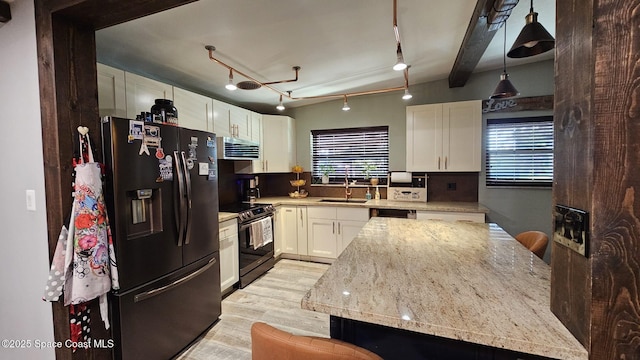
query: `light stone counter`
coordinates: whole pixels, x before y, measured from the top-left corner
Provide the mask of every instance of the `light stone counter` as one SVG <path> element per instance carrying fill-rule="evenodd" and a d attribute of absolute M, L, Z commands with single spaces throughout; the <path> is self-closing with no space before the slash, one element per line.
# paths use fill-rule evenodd
<path fill-rule="evenodd" d="M 431 335 L 564 360 L 587 359 L 587 351 L 550 311 L 550 267 L 526 249 L 497 225 L 491 224 L 413 220 L 390 218 L 372 218 L 345 250 L 302 300 L 302 308 L 354 320 Z"/>
<path fill-rule="evenodd" d="M 488 213 L 489 209 L 481 204 L 472 202 L 410 202 L 396 201 L 384 199 L 378 200 L 369 200 L 365 202 L 354 202 L 365 199 L 352 199 L 353 202 L 322 202 L 321 200 L 328 198 L 312 197 L 298 199 L 287 197 L 262 197 L 255 202 L 260 203 L 269 203 L 275 206 L 280 205 L 324 206 L 355 207 L 385 209 L 413 210 L 418 211 L 464 212 L 475 213 Z M 329 198 L 330 199 L 339 199 L 337 198 Z"/>
<path fill-rule="evenodd" d="M 219 216 L 219 222 L 221 222 L 232 219 L 237 217 L 238 214 L 236 213 L 223 212 L 219 212 L 218 218 Z"/>

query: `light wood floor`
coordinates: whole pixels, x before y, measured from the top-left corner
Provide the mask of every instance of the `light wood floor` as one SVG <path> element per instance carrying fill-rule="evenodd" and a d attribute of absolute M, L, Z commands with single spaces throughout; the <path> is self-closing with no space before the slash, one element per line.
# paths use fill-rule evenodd
<path fill-rule="evenodd" d="M 329 265 L 283 259 L 276 264 L 269 272 L 243 289 L 238 289 L 222 301 L 222 314 L 218 323 L 198 342 L 177 358 L 181 360 L 226 359 L 251 359 L 250 326 L 257 321 L 262 321 L 281 329 L 300 335 L 307 335 L 329 337 L 329 315 L 301 309 L 300 305 L 302 297 L 315 283 L 327 269 Z"/>

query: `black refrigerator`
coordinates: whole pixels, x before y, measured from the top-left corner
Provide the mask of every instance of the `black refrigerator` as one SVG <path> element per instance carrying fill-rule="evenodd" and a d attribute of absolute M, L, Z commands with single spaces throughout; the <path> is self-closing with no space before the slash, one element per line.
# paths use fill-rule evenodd
<path fill-rule="evenodd" d="M 107 117 L 102 120 L 103 151 L 106 177 L 105 196 L 113 238 L 120 288 L 110 295 L 110 310 L 113 329 L 114 355 L 115 359 L 168 359 L 177 354 L 217 321 L 221 312 L 220 273 L 219 263 L 217 167 L 215 134 L 168 125 Z"/>

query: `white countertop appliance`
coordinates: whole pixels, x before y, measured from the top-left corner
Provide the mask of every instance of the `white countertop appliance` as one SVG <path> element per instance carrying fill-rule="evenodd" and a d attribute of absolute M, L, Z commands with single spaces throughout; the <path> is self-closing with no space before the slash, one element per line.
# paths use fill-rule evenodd
<path fill-rule="evenodd" d="M 408 172 L 389 172 L 388 177 L 388 182 L 387 199 L 390 200 L 400 201 L 423 202 L 427 201 L 426 173 Z"/>

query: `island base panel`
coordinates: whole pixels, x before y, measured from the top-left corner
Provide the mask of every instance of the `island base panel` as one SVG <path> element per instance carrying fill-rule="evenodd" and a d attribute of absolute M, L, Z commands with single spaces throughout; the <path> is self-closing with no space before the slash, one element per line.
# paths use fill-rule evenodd
<path fill-rule="evenodd" d="M 450 339 L 358 321 L 330 315 L 330 334 L 331 338 L 348 342 L 372 351 L 387 360 L 396 359 L 463 360 L 467 359 L 480 360 L 545 360 L 549 358 L 501 349 Z"/>

